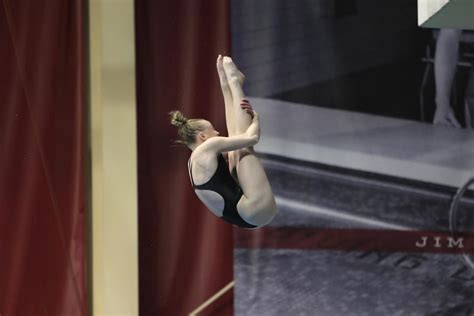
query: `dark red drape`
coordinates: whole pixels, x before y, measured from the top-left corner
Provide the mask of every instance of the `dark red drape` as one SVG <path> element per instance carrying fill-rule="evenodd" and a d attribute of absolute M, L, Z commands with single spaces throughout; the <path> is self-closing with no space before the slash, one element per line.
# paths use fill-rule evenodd
<path fill-rule="evenodd" d="M 84 241 L 83 113 L 83 61 L 82 0 L 55 0 L 41 1 L 19 0 L 0 0 L 0 312 L 1 316 L 52 315 L 65 316 L 86 315 Z"/>
<path fill-rule="evenodd" d="M 167 112 L 177 108 L 190 117 L 203 117 L 213 122 L 222 132 L 225 128 L 224 105 L 215 68 L 215 61 L 218 54 L 228 54 L 230 50 L 229 0 L 196 1 L 192 0 L 159 1 L 136 0 L 137 79 L 138 113 L 139 205 L 140 309 L 141 315 L 186 315 L 233 279 L 232 271 L 233 257 L 232 227 L 213 216 L 201 203 L 194 194 L 190 185 L 187 168 L 187 159 L 190 153 L 188 148 L 173 146 L 172 140 L 177 138 L 176 129 L 170 125 Z M 228 294 L 199 315 L 229 315 L 233 314 L 232 293 Z"/>

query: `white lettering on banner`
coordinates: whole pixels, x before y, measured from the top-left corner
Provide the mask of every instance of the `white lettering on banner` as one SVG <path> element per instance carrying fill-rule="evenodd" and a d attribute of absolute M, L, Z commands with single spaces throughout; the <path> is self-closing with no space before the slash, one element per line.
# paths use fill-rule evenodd
<path fill-rule="evenodd" d="M 459 248 L 464 248 L 463 241 L 465 240 L 462 238 L 454 239 L 454 238 L 450 236 L 445 238 L 446 240 L 446 245 L 448 248 L 452 248 L 456 247 Z M 419 248 L 424 248 L 428 246 L 428 242 L 429 238 L 428 236 L 422 236 L 421 239 L 415 242 L 415 246 Z M 434 241 L 433 246 L 435 248 L 440 248 L 444 245 L 440 242 L 444 239 L 443 238 L 442 236 L 436 236 L 432 237 L 433 241 Z"/>

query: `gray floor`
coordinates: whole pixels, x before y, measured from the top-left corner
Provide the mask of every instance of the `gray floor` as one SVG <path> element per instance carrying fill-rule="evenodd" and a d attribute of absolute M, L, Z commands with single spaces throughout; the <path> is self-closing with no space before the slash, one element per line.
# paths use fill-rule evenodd
<path fill-rule="evenodd" d="M 235 315 L 242 315 L 438 315 L 474 315 L 474 272 L 464 264 L 460 255 L 401 252 L 377 252 L 282 249 L 276 247 L 263 249 L 235 248 Z M 276 229 L 312 227 L 318 228 L 377 229 L 448 231 L 449 204 L 455 191 L 453 187 L 358 171 L 268 155 L 260 155 L 277 199 L 279 213 L 270 226 Z M 474 204 L 473 195 L 471 191 L 461 204 L 459 219 L 465 231 L 474 232 Z"/>
<path fill-rule="evenodd" d="M 236 283 L 235 296 L 235 314 L 256 316 L 297 315 L 357 316 L 394 315 L 474 315 L 474 273 L 463 265 L 455 256 L 436 254 L 414 254 L 392 253 L 383 259 L 374 253 L 327 251 L 311 251 L 263 249 L 252 250 L 238 249 L 235 253 L 235 258 L 238 263 L 235 270 Z"/>

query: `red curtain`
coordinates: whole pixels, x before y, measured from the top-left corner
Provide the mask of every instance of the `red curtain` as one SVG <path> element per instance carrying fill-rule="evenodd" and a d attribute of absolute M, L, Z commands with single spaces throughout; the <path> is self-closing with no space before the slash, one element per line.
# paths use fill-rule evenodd
<path fill-rule="evenodd" d="M 83 148 L 84 120 L 82 0 L 55 0 L 41 1 L 19 0 L 0 0 L 0 314 L 5 316 L 54 315 L 86 315 L 84 241 L 84 189 Z"/>
<path fill-rule="evenodd" d="M 186 0 L 162 1 L 136 0 L 137 80 L 138 114 L 139 205 L 140 315 L 187 315 L 220 289 L 233 280 L 233 250 L 232 227 L 212 215 L 199 201 L 192 190 L 188 176 L 187 161 L 190 154 L 189 149 L 173 145 L 173 140 L 177 138 L 176 129 L 170 125 L 167 113 L 175 108 L 183 111 L 186 116 L 208 118 L 220 131 L 225 131 L 224 105 L 215 68 L 215 61 L 218 54 L 228 54 L 230 50 L 230 40 L 229 1 L 217 0 L 202 1 Z M 199 315 L 232 315 L 233 309 L 231 291 Z"/>

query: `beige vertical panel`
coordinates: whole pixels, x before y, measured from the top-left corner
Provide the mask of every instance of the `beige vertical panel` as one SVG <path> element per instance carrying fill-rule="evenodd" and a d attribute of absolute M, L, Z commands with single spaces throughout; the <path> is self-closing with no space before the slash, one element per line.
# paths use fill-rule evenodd
<path fill-rule="evenodd" d="M 135 54 L 133 0 L 89 0 L 88 8 L 90 95 L 90 128 L 92 201 L 91 205 L 92 235 L 92 310 L 94 316 L 111 315 L 138 315 L 138 260 L 137 205 L 136 142 Z"/>

